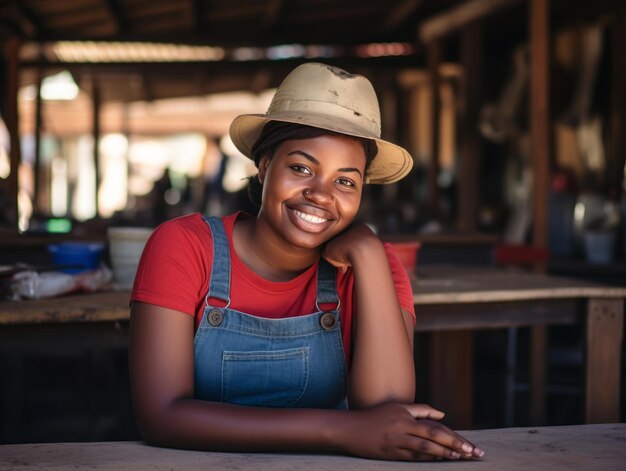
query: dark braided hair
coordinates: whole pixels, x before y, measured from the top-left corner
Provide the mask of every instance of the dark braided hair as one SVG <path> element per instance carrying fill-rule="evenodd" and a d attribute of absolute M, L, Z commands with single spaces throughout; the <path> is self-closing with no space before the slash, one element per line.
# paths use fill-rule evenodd
<path fill-rule="evenodd" d="M 275 121 L 271 121 L 265 124 L 259 137 L 251 149 L 251 156 L 257 168 L 262 157 L 266 155 L 271 159 L 281 143 L 288 140 L 309 139 L 325 135 L 333 135 L 346 136 L 343 134 L 332 131 L 298 124 Z M 262 197 L 262 186 L 257 176 L 249 177 L 248 195 L 253 204 L 260 208 Z M 372 140 L 358 137 L 352 137 L 362 144 L 366 159 L 365 169 L 366 173 L 371 162 L 376 155 L 378 150 L 376 142 Z"/>

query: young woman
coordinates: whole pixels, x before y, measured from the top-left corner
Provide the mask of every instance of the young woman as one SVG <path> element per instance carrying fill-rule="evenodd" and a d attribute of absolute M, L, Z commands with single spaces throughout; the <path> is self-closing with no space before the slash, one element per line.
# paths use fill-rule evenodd
<path fill-rule="evenodd" d="M 413 162 L 406 150 L 380 139 L 380 118 L 375 92 L 367 79 L 324 64 L 310 63 L 297 67 L 281 84 L 266 114 L 238 116 L 229 131 L 236 146 L 257 164 L 260 210 L 256 217 L 240 212 L 220 219 L 193 214 L 161 224 L 148 242 L 139 267 L 132 295 L 130 361 L 134 408 L 141 433 L 148 443 L 162 446 L 223 451 L 339 451 L 363 457 L 403 460 L 479 458 L 484 453 L 459 435 L 437 422 L 444 414 L 426 405 L 413 404 L 415 385 L 412 347 L 414 315 L 409 277 L 391 251 L 364 225 L 354 224 L 365 183 L 393 183 L 408 174 Z"/>

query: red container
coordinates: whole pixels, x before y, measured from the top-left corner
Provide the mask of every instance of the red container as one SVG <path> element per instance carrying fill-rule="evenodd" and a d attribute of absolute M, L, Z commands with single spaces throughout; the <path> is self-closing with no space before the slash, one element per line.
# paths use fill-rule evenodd
<path fill-rule="evenodd" d="M 419 250 L 421 246 L 421 243 L 416 241 L 407 241 L 405 242 L 390 242 L 391 245 L 398 258 L 409 273 L 415 273 L 417 264 Z"/>

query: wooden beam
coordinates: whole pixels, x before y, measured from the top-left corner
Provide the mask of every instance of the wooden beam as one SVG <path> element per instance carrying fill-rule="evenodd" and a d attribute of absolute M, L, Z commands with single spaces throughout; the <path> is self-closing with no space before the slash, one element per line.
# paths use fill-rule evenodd
<path fill-rule="evenodd" d="M 35 38 L 40 29 L 40 23 L 28 9 L 19 2 L 14 0 L 10 4 L 2 6 L 0 9 L 0 18 L 4 18 L 15 24 L 19 30 L 19 33 L 24 36 L 30 38 Z"/>
<path fill-rule="evenodd" d="M 429 372 L 430 387 L 429 402 L 436 408 L 446 413 L 445 424 L 452 428 L 465 430 L 473 428 L 473 392 L 474 344 L 472 332 L 468 330 L 460 330 L 458 331 L 434 332 L 430 333 L 430 350 L 429 354 L 431 361 Z"/>
<path fill-rule="evenodd" d="M 19 50 L 21 45 L 20 40 L 16 37 L 10 37 L 5 41 L 3 49 L 4 75 L 4 95 L 2 113 L 9 133 L 10 141 L 10 172 L 7 183 L 8 193 L 7 197 L 8 203 L 4 211 L 5 218 L 13 227 L 16 231 L 18 228 L 18 194 L 19 188 L 18 175 L 21 158 L 19 126 L 18 107 L 19 73 Z"/>
<path fill-rule="evenodd" d="M 125 18 L 120 0 L 106 0 L 106 6 L 113 21 L 115 25 L 116 34 L 122 34 L 126 33 L 128 28 L 128 24 Z"/>
<path fill-rule="evenodd" d="M 191 17 L 192 29 L 197 33 L 201 33 L 204 26 L 204 20 L 205 8 L 203 0 L 189 0 L 190 4 Z"/>
<path fill-rule="evenodd" d="M 384 32 L 394 31 L 396 29 L 423 3 L 422 0 L 404 0 L 401 4 L 392 9 L 388 16 L 382 21 L 381 30 Z"/>
<path fill-rule="evenodd" d="M 549 0 L 530 0 L 529 11 L 530 61 L 530 98 L 529 102 L 531 155 L 533 178 L 533 228 L 532 245 L 537 248 L 546 249 L 548 240 L 548 208 L 550 161 L 550 127 L 549 92 L 549 55 L 550 45 L 549 22 Z M 532 328 L 530 353 L 531 377 L 531 420 L 533 425 L 541 425 L 545 423 L 545 364 L 546 336 L 545 327 L 539 326 Z M 536 270 L 545 271 L 545 266 L 537 266 Z"/>
<path fill-rule="evenodd" d="M 146 73 L 141 73 L 141 86 L 143 93 L 143 97 L 144 101 L 148 102 L 152 102 L 155 100 L 155 96 L 152 85 Z"/>
<path fill-rule="evenodd" d="M 284 0 L 269 0 L 266 11 L 262 18 L 260 23 L 263 30 L 269 30 L 275 27 L 277 23 L 280 16 L 280 13 L 284 5 Z"/>
<path fill-rule="evenodd" d="M 94 197 L 96 212 L 96 219 L 99 214 L 99 187 L 101 179 L 101 175 L 99 161 L 100 124 L 100 117 L 101 101 L 99 84 L 95 78 L 93 79 L 92 94 L 92 122 L 93 144 L 93 153 L 95 188 Z"/>
<path fill-rule="evenodd" d="M 464 71 L 463 91 L 464 109 L 461 127 L 461 144 L 458 175 L 459 183 L 457 200 L 458 210 L 458 229 L 463 232 L 475 232 L 478 226 L 477 222 L 479 202 L 480 184 L 481 138 L 477 127 L 482 99 L 483 63 L 483 35 L 481 23 L 473 22 L 463 28 L 461 39 L 461 59 Z"/>
<path fill-rule="evenodd" d="M 589 299 L 586 328 L 587 355 L 585 369 L 585 422 L 590 423 L 615 423 L 620 421 L 619 407 L 620 401 L 621 362 L 621 345 L 623 340 L 624 304 L 624 299 Z"/>
<path fill-rule="evenodd" d="M 502 9 L 510 7 L 522 1 L 520 0 L 469 0 L 464 3 L 430 19 L 423 22 L 419 28 L 418 33 L 419 38 L 424 42 L 428 42 L 457 30 L 463 26 L 474 21 L 479 20 L 496 12 Z"/>
<path fill-rule="evenodd" d="M 616 200 L 620 199 L 623 191 L 624 177 L 624 170 L 626 163 L 626 85 L 623 80 L 626 75 L 626 57 L 623 52 L 626 47 L 626 9 L 617 13 L 609 24 L 610 36 L 611 64 L 611 92 L 610 129 L 607 159 L 608 187 L 610 197 Z"/>
<path fill-rule="evenodd" d="M 42 151 L 41 147 L 42 129 L 42 107 L 43 103 L 42 92 L 43 72 L 40 67 L 37 72 L 37 93 L 35 105 L 35 147 L 34 151 L 35 155 L 33 174 L 34 174 L 34 189 L 33 200 L 34 212 L 42 211 L 41 179 L 41 155 Z"/>
<path fill-rule="evenodd" d="M 431 219 L 437 219 L 439 215 L 439 193 L 438 178 L 440 166 L 439 159 L 439 149 L 441 105 L 439 66 L 441 62 L 442 48 L 440 41 L 434 41 L 426 45 L 426 52 L 430 82 L 431 94 L 430 112 L 431 130 L 431 157 L 430 164 L 428 168 L 428 206 Z"/>
<path fill-rule="evenodd" d="M 533 231 L 532 244 L 538 248 L 546 248 L 548 236 L 548 204 L 551 142 L 550 135 L 551 128 L 549 102 L 549 59 L 550 43 L 549 20 L 549 0 L 531 0 L 529 13 L 530 59 L 530 98 L 529 103 L 531 156 L 533 176 Z"/>

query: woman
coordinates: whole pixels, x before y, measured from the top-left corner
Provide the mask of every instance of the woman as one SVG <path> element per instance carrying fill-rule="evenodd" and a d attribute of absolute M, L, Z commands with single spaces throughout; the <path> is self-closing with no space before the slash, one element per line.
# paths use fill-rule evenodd
<path fill-rule="evenodd" d="M 133 288 L 131 311 L 131 377 L 134 406 L 139 427 L 146 441 L 155 445 L 223 451 L 337 450 L 358 456 L 400 460 L 477 458 L 484 452 L 436 421 L 444 414 L 426 405 L 413 404 L 415 386 L 412 347 L 414 317 L 410 282 L 396 258 L 365 225 L 353 225 L 360 204 L 363 183 L 393 183 L 408 174 L 413 162 L 406 150 L 380 139 L 380 118 L 375 92 L 367 79 L 327 65 L 310 63 L 297 67 L 282 83 L 265 115 L 241 115 L 233 121 L 230 131 L 234 144 L 257 164 L 261 201 L 256 218 L 241 212 L 221 219 L 189 215 L 160 225 L 146 246 Z"/>

